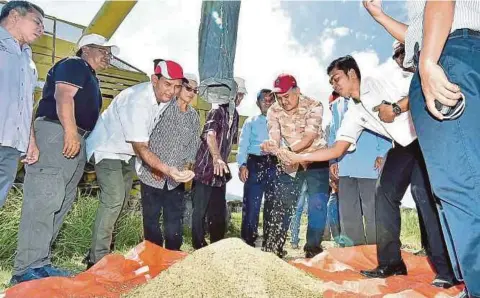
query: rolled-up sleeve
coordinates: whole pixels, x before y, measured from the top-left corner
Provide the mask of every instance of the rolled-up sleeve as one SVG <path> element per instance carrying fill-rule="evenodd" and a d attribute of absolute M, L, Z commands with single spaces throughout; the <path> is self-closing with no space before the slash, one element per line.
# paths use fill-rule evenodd
<path fill-rule="evenodd" d="M 217 135 L 221 130 L 221 112 L 218 107 L 217 109 L 213 109 L 208 112 L 206 120 L 201 137 L 203 139 L 205 139 L 208 132 L 213 132 Z"/>
<path fill-rule="evenodd" d="M 305 132 L 316 133 L 318 133 L 321 128 L 323 116 L 323 107 L 321 103 L 316 104 L 318 105 L 313 106 L 307 114 Z"/>
<path fill-rule="evenodd" d="M 353 151 L 356 147 L 356 143 L 360 135 L 364 128 L 357 120 L 358 116 L 354 109 L 349 109 L 345 114 L 345 115 L 339 129 L 338 129 L 336 137 L 336 141 L 344 141 L 348 142 L 352 144 L 349 149 L 349 151 Z"/>

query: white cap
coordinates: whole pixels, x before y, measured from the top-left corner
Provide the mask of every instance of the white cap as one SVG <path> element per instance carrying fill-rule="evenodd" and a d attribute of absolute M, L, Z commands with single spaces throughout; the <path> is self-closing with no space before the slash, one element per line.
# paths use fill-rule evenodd
<path fill-rule="evenodd" d="M 186 78 L 188 81 L 192 81 L 191 80 L 196 82 L 198 86 L 199 83 L 198 78 L 195 74 L 191 73 L 184 73 L 185 80 Z"/>
<path fill-rule="evenodd" d="M 88 34 L 81 37 L 77 44 L 79 49 L 80 47 L 91 45 L 95 45 L 103 47 L 110 47 L 111 49 L 111 53 L 115 56 L 119 54 L 119 47 L 108 42 L 106 38 L 100 35 L 96 34 Z"/>
<path fill-rule="evenodd" d="M 247 92 L 245 85 L 245 80 L 242 78 L 238 77 L 234 77 L 235 82 L 237 83 L 238 89 L 237 93 L 242 93 L 246 94 Z"/>

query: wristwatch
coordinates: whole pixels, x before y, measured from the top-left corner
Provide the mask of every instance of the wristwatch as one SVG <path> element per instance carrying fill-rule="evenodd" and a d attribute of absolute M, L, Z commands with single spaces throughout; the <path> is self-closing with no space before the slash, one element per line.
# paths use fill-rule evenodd
<path fill-rule="evenodd" d="M 392 103 L 392 105 L 393 111 L 396 116 L 399 116 L 402 112 L 400 106 L 396 103 Z"/>

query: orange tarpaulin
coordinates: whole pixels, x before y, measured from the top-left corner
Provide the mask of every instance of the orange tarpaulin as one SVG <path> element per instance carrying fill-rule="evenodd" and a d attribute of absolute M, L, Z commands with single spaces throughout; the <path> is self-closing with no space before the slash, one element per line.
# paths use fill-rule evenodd
<path fill-rule="evenodd" d="M 395 276 L 385 279 L 369 279 L 365 278 L 359 274 L 359 270 L 371 269 L 377 267 L 376 249 L 376 245 L 342 248 L 332 248 L 310 260 L 300 259 L 289 262 L 293 265 L 314 275 L 324 282 L 325 290 L 324 297 L 382 297 L 388 294 L 396 294 L 402 297 L 455 297 L 463 290 L 463 286 L 457 286 L 447 290 L 437 288 L 429 284 L 435 279 L 435 275 L 426 258 L 403 252 L 402 256 L 406 264 L 408 271 L 408 276 Z"/>
<path fill-rule="evenodd" d="M 182 252 L 170 251 L 149 242 L 144 241 L 128 253 L 125 257 L 120 255 L 112 254 L 108 255 L 87 271 L 79 274 L 73 278 L 53 277 L 22 283 L 11 288 L 6 291 L 6 298 L 11 298 L 15 297 L 22 298 L 46 297 L 50 298 L 71 297 L 120 297 L 121 294 L 127 292 L 136 286 L 144 283 L 154 277 L 174 263 L 184 258 L 187 254 Z"/>
<path fill-rule="evenodd" d="M 377 265 L 375 246 L 361 246 L 359 247 L 330 249 L 310 260 L 300 259 L 289 262 L 293 265 L 314 275 L 324 282 L 325 290 L 324 297 L 381 297 L 387 294 L 399 294 L 404 297 L 452 297 L 458 294 L 463 288 L 459 286 L 448 290 L 440 290 L 428 284 L 434 279 L 434 274 L 425 257 L 419 257 L 403 252 L 403 256 L 410 275 L 393 277 L 385 279 L 365 279 L 359 274 L 359 270 L 373 268 Z M 125 257 L 120 255 L 112 254 L 105 257 L 98 263 L 87 271 L 79 274 L 72 278 L 53 277 L 22 283 L 7 290 L 5 298 L 22 297 L 46 297 L 50 298 L 71 297 L 119 297 L 136 286 L 145 283 L 176 262 L 183 259 L 187 254 L 182 252 L 170 251 L 146 241 L 130 251 Z"/>

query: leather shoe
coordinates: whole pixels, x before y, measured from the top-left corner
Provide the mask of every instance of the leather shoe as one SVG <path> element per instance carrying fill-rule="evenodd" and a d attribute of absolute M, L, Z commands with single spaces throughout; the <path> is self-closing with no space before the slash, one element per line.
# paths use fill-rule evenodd
<path fill-rule="evenodd" d="M 407 275 L 407 269 L 405 264 L 402 260 L 400 263 L 393 265 L 379 266 L 376 268 L 372 270 L 364 270 L 360 271 L 361 274 L 366 277 L 371 278 L 386 278 L 390 276 L 401 275 Z"/>

